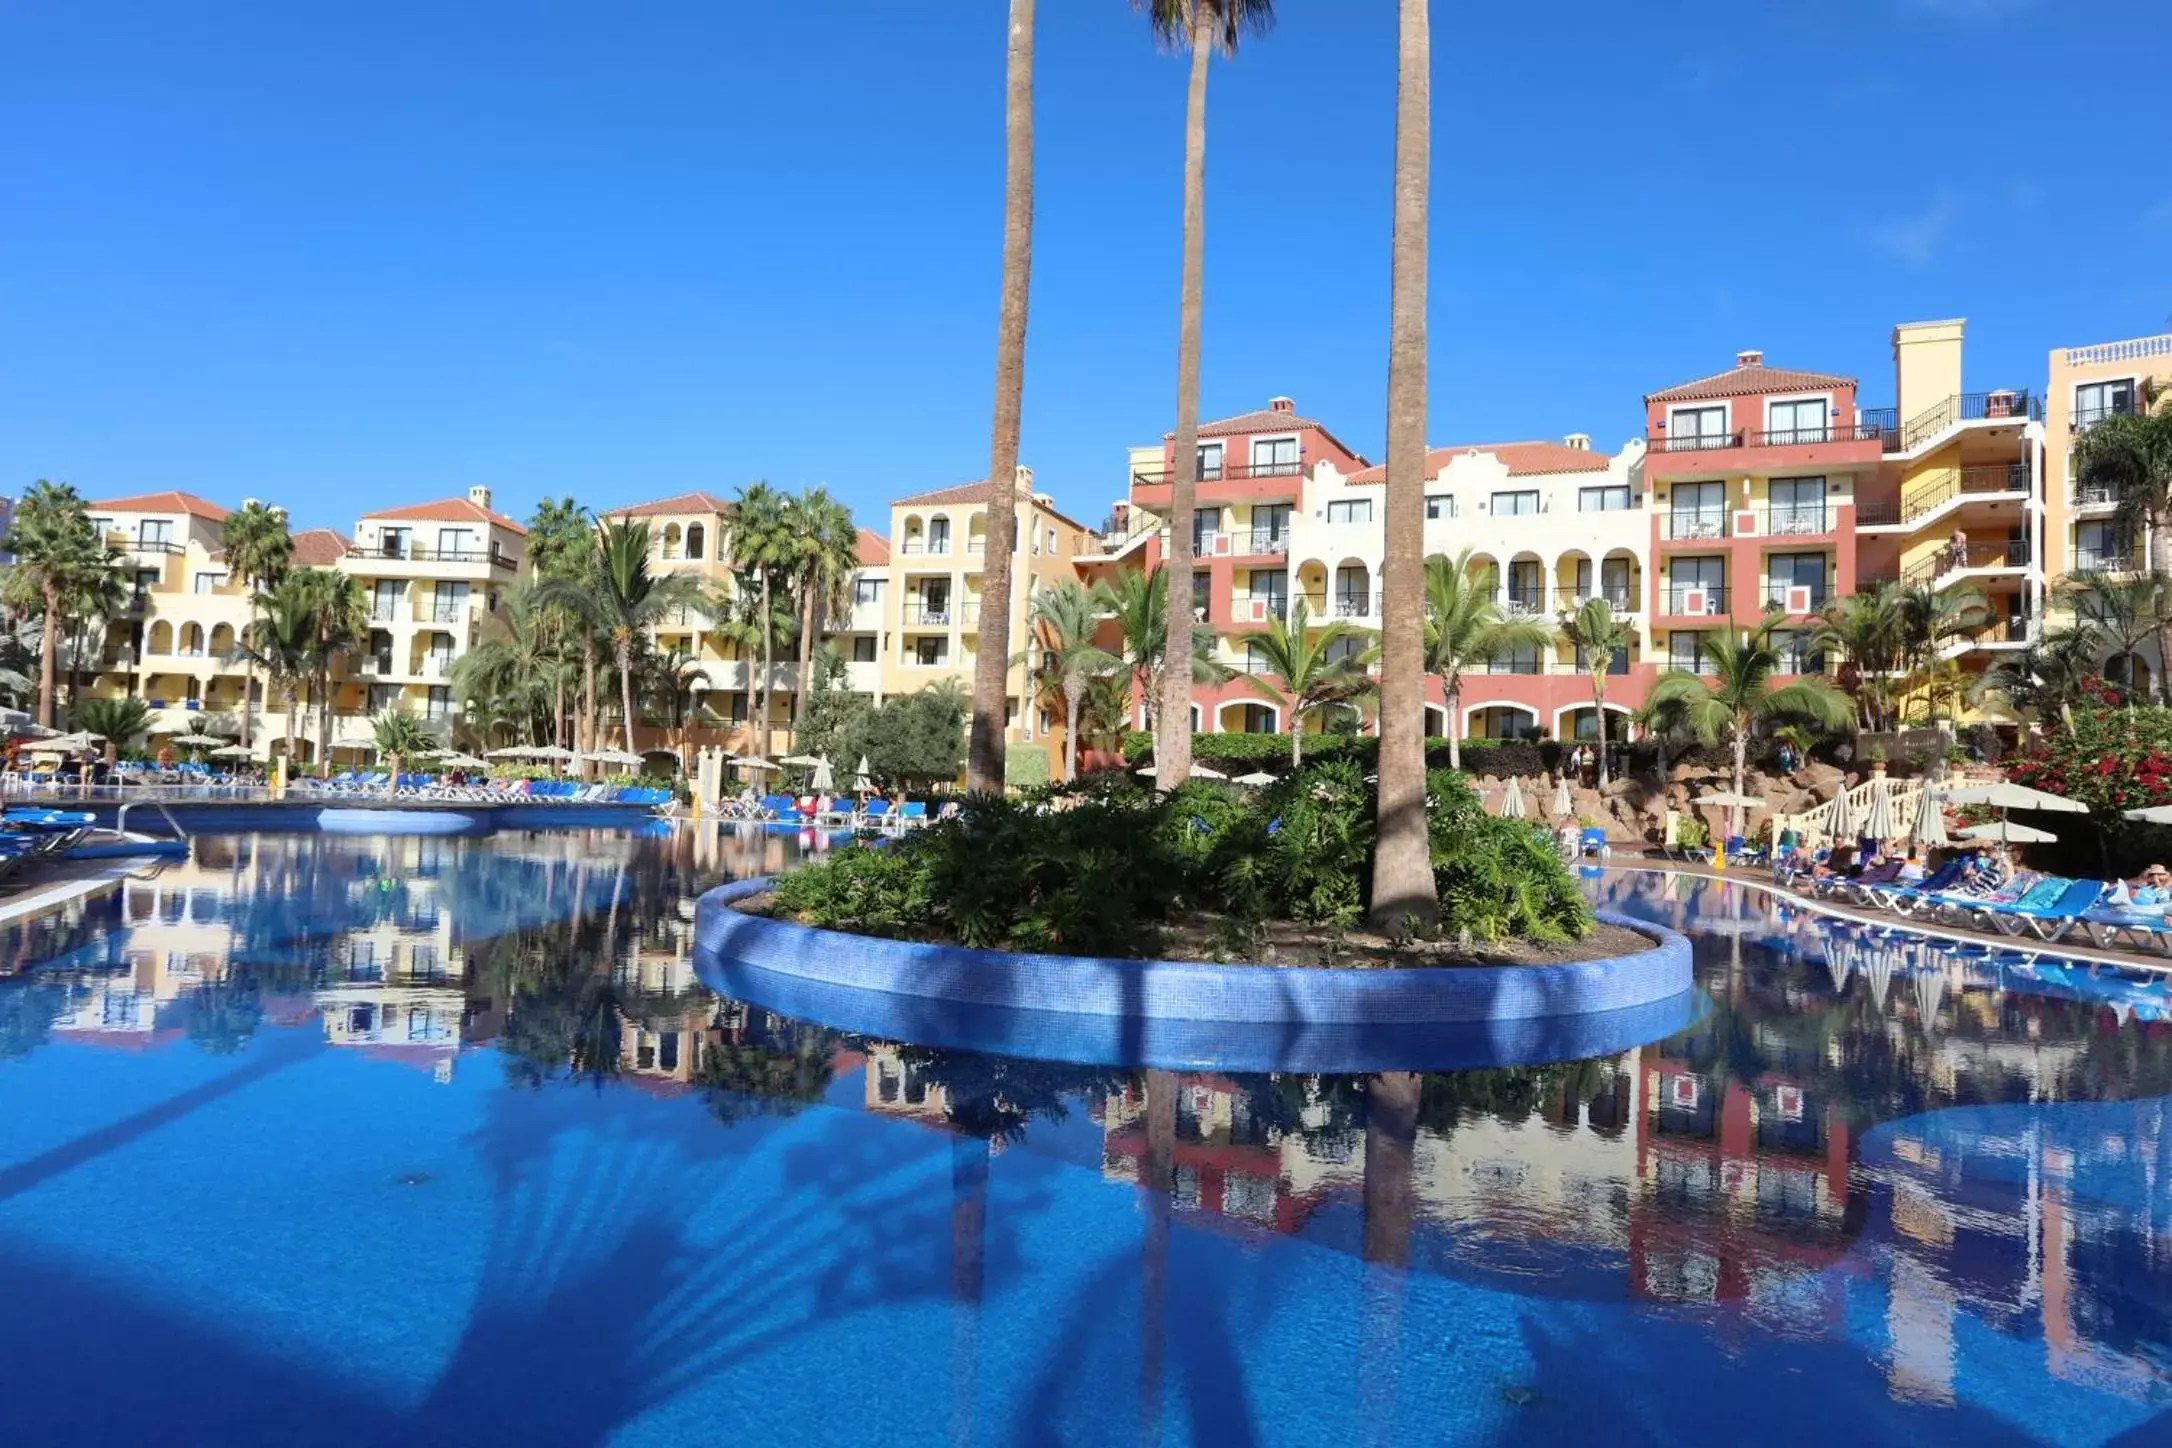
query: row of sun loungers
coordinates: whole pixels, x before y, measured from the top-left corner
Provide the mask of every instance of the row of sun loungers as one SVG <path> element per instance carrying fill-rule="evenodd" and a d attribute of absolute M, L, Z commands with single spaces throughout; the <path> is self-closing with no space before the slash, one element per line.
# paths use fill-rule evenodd
<path fill-rule="evenodd" d="M 669 804 L 674 798 L 672 791 L 661 788 L 579 783 L 571 780 L 513 779 L 454 785 L 428 775 L 402 774 L 396 783 L 388 773 L 348 772 L 324 781 L 297 781 L 296 787 L 321 795 L 366 801 L 385 798 L 469 803 L 606 804 L 635 804 L 655 807 Z"/>
<path fill-rule="evenodd" d="M 855 808 L 836 808 L 810 813 L 792 796 L 767 795 L 751 802 L 727 801 L 722 810 L 724 818 L 771 823 L 811 824 L 819 828 L 897 830 L 922 825 L 931 819 L 925 802 L 911 801 L 898 805 L 877 798 Z"/>
<path fill-rule="evenodd" d="M 57 859 L 81 841 L 88 832 L 91 817 L 82 814 L 38 808 L 10 808 L 0 818 L 0 885 L 40 862 Z"/>
<path fill-rule="evenodd" d="M 2100 948 L 2124 944 L 2134 948 L 2172 953 L 2172 919 L 2165 906 L 2141 906 L 2130 903 L 2121 885 L 2055 876 L 2024 876 L 1998 890 L 1985 892 L 1964 888 L 1969 857 L 1953 859 L 1914 884 L 1902 884 L 1897 877 L 1874 868 L 1853 878 L 1842 875 L 1815 876 L 1809 867 L 1786 870 L 1780 880 L 1814 895 L 1887 911 L 1917 921 L 1957 924 L 2053 943 L 2078 930 Z"/>

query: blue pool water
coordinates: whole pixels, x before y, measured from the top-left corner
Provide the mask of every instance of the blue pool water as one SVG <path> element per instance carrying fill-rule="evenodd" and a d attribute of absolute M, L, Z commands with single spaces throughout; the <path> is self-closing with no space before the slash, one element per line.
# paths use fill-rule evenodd
<path fill-rule="evenodd" d="M 711 827 L 644 836 L 585 830 L 438 841 L 278 836 L 199 838 L 193 860 L 0 936 L 0 1441 L 11 1443 L 1264 1443 L 2172 1443 L 2172 996 L 2153 981 L 1840 929 L 1736 884 L 1617 873 L 1591 882 L 1612 904 L 1692 935 L 1704 999 L 1598 1059 L 1357 1077 L 1063 1061 L 1060 1031 L 1010 1043 L 1031 1056 L 854 1034 L 711 992 L 690 954 L 694 898 L 713 883 L 789 865 L 799 841 Z"/>

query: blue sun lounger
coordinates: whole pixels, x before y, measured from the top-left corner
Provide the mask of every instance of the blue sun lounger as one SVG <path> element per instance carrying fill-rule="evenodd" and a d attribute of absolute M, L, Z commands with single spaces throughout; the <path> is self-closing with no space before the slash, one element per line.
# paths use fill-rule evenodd
<path fill-rule="evenodd" d="M 2052 877 L 2039 882 L 2018 901 L 2007 904 L 1984 902 L 1974 911 L 2002 934 L 2018 936 L 2026 931 L 2047 942 L 2056 942 L 2080 922 L 2085 913 L 2097 905 L 2105 890 L 2103 883 L 2091 880 L 2068 880 Z"/>

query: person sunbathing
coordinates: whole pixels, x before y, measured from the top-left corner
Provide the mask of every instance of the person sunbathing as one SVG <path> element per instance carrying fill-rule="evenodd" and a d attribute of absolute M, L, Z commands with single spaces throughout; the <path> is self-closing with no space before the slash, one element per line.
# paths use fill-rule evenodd
<path fill-rule="evenodd" d="M 2142 907 L 2163 907 L 2172 903 L 2172 873 L 2164 864 L 2151 864 L 2135 879 L 2122 885 L 2126 898 L 2117 903 Z"/>

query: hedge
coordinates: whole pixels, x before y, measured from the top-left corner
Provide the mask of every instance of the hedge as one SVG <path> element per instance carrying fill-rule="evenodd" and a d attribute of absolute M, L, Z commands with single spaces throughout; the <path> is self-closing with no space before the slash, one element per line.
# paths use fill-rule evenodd
<path fill-rule="evenodd" d="M 1465 739 L 1461 745 L 1462 769 L 1471 775 L 1526 776 L 1558 772 L 1564 753 L 1583 741 Z M 1194 761 L 1216 767 L 1229 764 L 1287 773 L 1290 751 L 1288 735 L 1225 732 L 1193 734 Z M 1305 761 L 1353 758 L 1369 765 L 1377 759 L 1377 737 L 1308 733 L 1304 746 Z M 1648 772 L 1654 767 L 1656 745 L 1649 739 L 1609 746 L 1616 776 Z M 1732 750 L 1725 745 L 1708 749 L 1701 746 L 1669 749 L 1669 765 L 1686 762 L 1719 771 L 1732 768 Z M 1152 734 L 1135 730 L 1124 737 L 1124 756 L 1133 768 L 1152 757 Z M 1753 739 L 1748 758 L 1753 766 L 1770 767 L 1776 763 L 1777 740 Z M 1445 738 L 1428 737 L 1425 757 L 1430 768 L 1449 768 L 1449 743 Z M 1826 757 L 1830 752 L 1822 747 L 1815 752 Z"/>
<path fill-rule="evenodd" d="M 1005 783 L 1008 788 L 1016 789 L 1031 788 L 1047 785 L 1051 780 L 1051 766 L 1049 749 L 1042 744 L 1014 742 L 1007 745 L 1005 761 Z"/>

